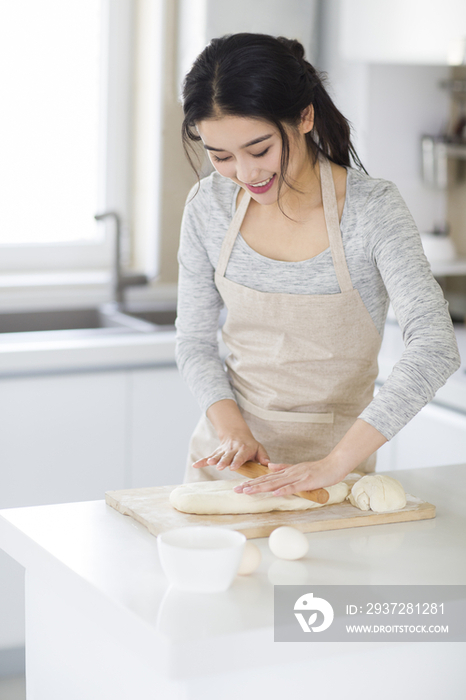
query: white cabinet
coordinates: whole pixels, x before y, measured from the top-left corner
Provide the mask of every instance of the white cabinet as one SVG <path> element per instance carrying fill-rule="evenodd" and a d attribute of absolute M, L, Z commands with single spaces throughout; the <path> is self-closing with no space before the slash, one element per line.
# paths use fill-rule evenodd
<path fill-rule="evenodd" d="M 389 442 L 384 445 L 378 452 L 377 459 L 377 471 L 383 471 L 397 469 L 408 469 L 462 463 L 466 463 L 466 415 L 431 403 L 418 414 Z"/>
<path fill-rule="evenodd" d="M 418 0 L 340 0 L 340 46 L 342 57 L 348 60 L 377 63 L 421 64 L 436 65 L 458 65 L 463 62 L 466 45 L 466 3 L 462 0 L 431 0 L 425 3 Z"/>
<path fill-rule="evenodd" d="M 63 375 L 26 377 L 5 379 L 0 382 L 0 508 L 5 508 L 85 500 L 101 499 L 106 489 L 125 487 L 127 424 L 127 377 L 124 373 L 109 372 Z M 0 551 L 0 650 L 21 647 L 24 643 L 24 573 L 21 567 L 4 553 Z"/>
<path fill-rule="evenodd" d="M 105 491 L 133 487 L 181 483 L 183 478 L 189 439 L 200 416 L 198 404 L 181 378 L 175 365 L 155 367 L 149 369 L 12 378 L 0 381 L 0 508 L 6 508 L 75 501 L 102 499 Z"/>
<path fill-rule="evenodd" d="M 10 665 L 9 672 L 20 674 L 22 650 L 25 635 L 24 624 L 24 568 L 0 549 L 0 669 L 4 668 L 6 664 L 2 657 L 4 653 Z"/>
<path fill-rule="evenodd" d="M 200 408 L 179 374 L 176 366 L 157 369 L 135 370 L 130 373 L 130 422 L 129 469 L 131 476 L 131 487 L 136 488 L 140 487 L 179 484 L 183 479 L 190 436 L 200 417 Z"/>
<path fill-rule="evenodd" d="M 100 499 L 106 489 L 125 488 L 125 451 L 127 416 L 126 393 L 127 377 L 121 372 L 94 373 L 13 378 L 3 380 L 0 385 L 0 508 Z"/>

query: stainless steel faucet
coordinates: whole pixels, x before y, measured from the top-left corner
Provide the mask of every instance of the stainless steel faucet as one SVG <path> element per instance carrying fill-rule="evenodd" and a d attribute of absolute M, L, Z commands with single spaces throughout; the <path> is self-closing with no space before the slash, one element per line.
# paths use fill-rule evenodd
<path fill-rule="evenodd" d="M 132 274 L 124 273 L 122 269 L 121 256 L 122 241 L 121 216 L 116 212 L 111 211 L 98 214 L 93 217 L 98 221 L 108 218 L 113 218 L 115 222 L 115 246 L 113 272 L 112 277 L 113 299 L 118 306 L 122 306 L 124 302 L 124 291 L 127 287 L 134 286 L 143 286 L 149 282 L 149 278 L 144 274 Z"/>

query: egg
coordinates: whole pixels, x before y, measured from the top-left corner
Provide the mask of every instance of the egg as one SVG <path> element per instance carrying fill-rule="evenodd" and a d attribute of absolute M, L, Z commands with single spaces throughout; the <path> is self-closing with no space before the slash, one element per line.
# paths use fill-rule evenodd
<path fill-rule="evenodd" d="M 247 575 L 251 573 L 257 569 L 261 561 L 262 556 L 260 551 L 258 547 L 254 543 L 247 541 L 244 546 L 243 553 L 240 565 L 238 571 L 238 575 Z"/>
<path fill-rule="evenodd" d="M 308 552 L 309 546 L 308 540 L 302 532 L 292 527 L 287 526 L 283 526 L 274 530 L 269 537 L 269 547 L 273 554 L 281 559 L 292 560 L 296 560 L 302 558 Z"/>

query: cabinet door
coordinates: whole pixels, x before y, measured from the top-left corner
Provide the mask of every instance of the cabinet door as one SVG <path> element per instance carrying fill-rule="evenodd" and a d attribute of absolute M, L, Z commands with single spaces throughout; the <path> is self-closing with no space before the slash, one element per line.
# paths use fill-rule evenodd
<path fill-rule="evenodd" d="M 125 488 L 126 426 L 126 407 L 125 395 L 127 380 L 125 373 L 104 373 L 14 378 L 2 380 L 0 386 L 0 508 L 102 499 L 106 490 Z M 0 552 L 0 650 L 17 648 L 18 654 L 24 642 L 24 570 L 4 552 Z"/>
<path fill-rule="evenodd" d="M 2 380 L 0 393 L 0 507 L 5 508 L 99 499 L 103 499 L 105 491 L 125 487 L 126 408 L 125 395 L 127 378 L 124 372 L 25 377 Z"/>
<path fill-rule="evenodd" d="M 419 0 L 340 0 L 340 49 L 344 59 L 380 63 L 419 64 L 436 65 L 461 64 L 464 48 L 462 42 L 466 20 L 466 5 L 463 0 L 442 0 L 442 2 L 419 2 Z"/>
<path fill-rule="evenodd" d="M 395 457 L 396 469 L 404 469 L 452 464 L 466 463 L 466 415 L 445 408 L 434 404 L 429 404 L 396 436 Z"/>
<path fill-rule="evenodd" d="M 394 469 L 407 469 L 454 464 L 466 463 L 466 415 L 434 404 L 429 404 L 388 443 L 378 450 L 377 471 L 382 471 Z"/>
<path fill-rule="evenodd" d="M 25 619 L 24 582 L 25 576 L 24 568 L 3 551 L 0 551 L 0 675 L 8 673 L 21 674 L 24 663 L 24 655 L 23 650 L 25 638 Z M 0 697 L 2 697 L 0 689 Z"/>
<path fill-rule="evenodd" d="M 196 401 L 180 376 L 176 366 L 171 366 L 144 370 L 135 370 L 131 372 L 131 391 L 130 457 L 131 487 L 135 488 L 151 486 L 169 485 L 182 483 L 190 437 L 200 417 L 200 410 Z"/>

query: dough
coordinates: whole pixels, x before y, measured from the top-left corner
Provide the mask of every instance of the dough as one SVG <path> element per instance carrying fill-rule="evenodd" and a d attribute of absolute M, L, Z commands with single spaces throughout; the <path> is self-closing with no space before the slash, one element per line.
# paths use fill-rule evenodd
<path fill-rule="evenodd" d="M 275 529 L 269 536 L 269 548 L 274 555 L 282 559 L 289 560 L 294 560 L 301 559 L 308 552 L 309 546 L 309 542 L 303 533 L 295 528 L 287 526 L 283 526 Z"/>
<path fill-rule="evenodd" d="M 322 507 L 322 505 L 297 496 L 274 496 L 271 492 L 248 495 L 233 491 L 234 487 L 244 482 L 244 479 L 232 479 L 230 480 L 217 480 L 184 484 L 175 488 L 170 494 L 169 501 L 172 506 L 182 512 L 196 514 L 244 514 L 266 512 L 277 510 L 285 511 L 304 510 Z M 327 488 L 330 498 L 326 505 L 343 502 L 349 493 L 349 487 L 345 482 L 340 483 Z"/>
<path fill-rule="evenodd" d="M 406 495 L 403 487 L 399 481 L 391 477 L 381 475 L 373 474 L 364 476 L 354 484 L 348 497 L 349 500 L 352 505 L 362 510 L 372 510 L 379 513 L 401 509 L 406 505 Z"/>

